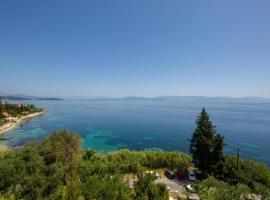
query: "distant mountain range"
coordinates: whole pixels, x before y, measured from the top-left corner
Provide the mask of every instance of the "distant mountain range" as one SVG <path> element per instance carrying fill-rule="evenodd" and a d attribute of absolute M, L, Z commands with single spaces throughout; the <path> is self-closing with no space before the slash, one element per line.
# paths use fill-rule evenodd
<path fill-rule="evenodd" d="M 109 101 L 115 100 L 119 101 L 120 100 L 137 101 L 141 100 L 162 101 L 176 101 L 183 102 L 187 101 L 200 102 L 263 102 L 270 103 L 270 98 L 258 97 L 217 97 L 197 96 L 168 96 L 148 97 L 133 96 L 129 96 L 127 97 L 67 97 L 67 99 L 74 100 L 83 100 L 94 101 L 101 100 L 99 101 L 111 100 Z"/>
<path fill-rule="evenodd" d="M 109 100 L 121 100 L 136 101 L 140 100 L 163 101 L 177 101 L 182 102 L 186 101 L 203 102 L 263 102 L 270 103 L 270 98 L 258 97 L 218 97 L 196 96 L 169 96 L 147 97 L 134 96 L 122 97 L 103 97 L 99 96 L 95 97 L 77 97 L 73 96 L 75 97 L 67 97 L 64 99 L 71 100 L 89 100 L 89 101 L 93 100 L 97 101 L 98 100 L 102 101 Z M 21 94 L 14 94 L 10 95 L 4 94 L 0 92 L 0 101 L 1 99 L 14 100 L 64 100 L 63 98 L 53 97 L 41 97 L 29 95 Z"/>
<path fill-rule="evenodd" d="M 21 94 L 6 95 L 2 93 L 0 93 L 0 101 L 1 99 L 12 100 L 64 100 L 60 98 L 50 97 L 43 97 L 33 96 Z"/>

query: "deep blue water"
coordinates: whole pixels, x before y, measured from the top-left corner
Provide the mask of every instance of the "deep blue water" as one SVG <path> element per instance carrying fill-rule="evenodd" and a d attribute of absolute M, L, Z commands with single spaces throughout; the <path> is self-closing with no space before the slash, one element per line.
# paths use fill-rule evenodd
<path fill-rule="evenodd" d="M 239 147 L 241 157 L 252 159 L 265 163 L 270 167 L 270 103 L 243 102 L 197 101 L 159 100 L 157 99 L 145 100 L 120 99 L 116 100 L 74 100 L 52 101 L 32 101 L 23 103 L 31 103 L 44 108 L 48 109 L 49 112 L 43 116 L 37 117 L 9 132 L 2 137 L 2 143 L 6 143 L 12 147 L 22 146 L 26 141 L 39 139 L 51 133 L 55 130 L 59 130 L 66 129 L 80 134 L 83 139 L 83 148 L 93 147 L 97 150 L 105 152 L 121 148 L 126 148 L 138 150 L 152 148 L 156 148 L 166 150 L 179 150 L 187 152 L 189 143 L 188 141 L 195 127 L 195 120 L 202 107 L 206 107 L 212 120 L 216 126 L 218 132 L 224 135 L 226 144 L 225 151 L 228 154 L 235 154 L 237 147 Z"/>

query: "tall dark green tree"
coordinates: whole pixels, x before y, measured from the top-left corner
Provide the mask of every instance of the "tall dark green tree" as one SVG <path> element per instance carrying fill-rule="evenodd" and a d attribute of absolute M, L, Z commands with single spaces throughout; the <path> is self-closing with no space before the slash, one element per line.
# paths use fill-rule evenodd
<path fill-rule="evenodd" d="M 190 153 L 192 154 L 193 162 L 203 173 L 208 174 L 218 174 L 222 169 L 222 164 L 224 159 L 223 154 L 224 138 L 216 132 L 215 127 L 210 120 L 208 114 L 203 107 L 202 111 L 198 117 L 196 123 L 197 127 L 196 127 L 194 132 L 190 141 Z"/>

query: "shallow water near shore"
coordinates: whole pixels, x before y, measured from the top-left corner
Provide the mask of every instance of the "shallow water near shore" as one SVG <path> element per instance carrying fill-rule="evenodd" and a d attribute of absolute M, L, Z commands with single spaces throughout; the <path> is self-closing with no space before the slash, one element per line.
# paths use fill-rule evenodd
<path fill-rule="evenodd" d="M 188 152 L 189 139 L 195 127 L 195 120 L 202 107 L 206 107 L 210 115 L 211 119 L 214 123 L 218 132 L 224 135 L 226 144 L 225 151 L 228 154 L 235 154 L 238 147 L 240 148 L 240 153 L 241 157 L 252 159 L 265 163 L 270 167 L 270 103 L 250 102 L 190 101 L 144 99 L 134 100 L 127 99 L 103 100 L 74 100 L 52 101 L 24 101 L 49 110 L 45 115 L 36 117 L 10 131 L 1 137 L 0 145 L 7 144 L 10 148 L 18 147 L 31 140 L 38 140 L 48 135 L 54 131 L 66 129 L 77 133 L 82 136 L 83 142 L 82 147 L 85 149 L 92 147 L 99 151 L 106 152 L 123 148 L 138 150 L 155 148 L 165 150 L 177 150 Z"/>

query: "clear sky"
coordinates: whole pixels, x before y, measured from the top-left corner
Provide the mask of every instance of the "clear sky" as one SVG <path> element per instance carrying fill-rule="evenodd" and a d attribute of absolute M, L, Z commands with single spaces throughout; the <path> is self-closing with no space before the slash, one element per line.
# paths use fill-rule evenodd
<path fill-rule="evenodd" d="M 0 92 L 12 94 L 17 93 L 46 96 L 145 96 L 178 95 L 229 96 L 259 96 L 270 97 L 270 0 L 205 0 L 201 1 L 193 0 L 74 0 L 70 1 L 66 0 L 32 0 L 2 0 L 0 6 Z"/>

